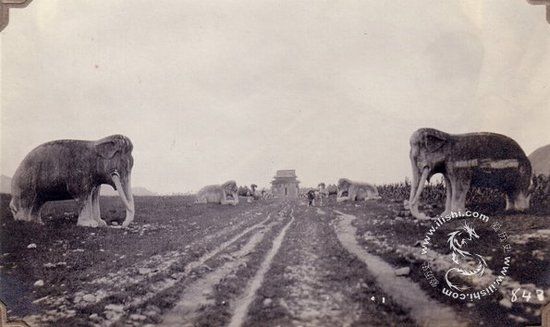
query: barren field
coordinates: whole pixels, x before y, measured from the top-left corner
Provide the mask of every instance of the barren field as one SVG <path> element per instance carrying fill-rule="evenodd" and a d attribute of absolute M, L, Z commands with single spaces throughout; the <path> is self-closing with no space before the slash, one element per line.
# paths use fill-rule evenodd
<path fill-rule="evenodd" d="M 33 326 L 140 326 L 145 325 L 180 326 L 519 326 L 540 324 L 540 309 L 550 296 L 549 244 L 550 236 L 550 216 L 544 213 L 490 217 L 501 222 L 511 244 L 511 263 L 508 276 L 494 295 L 470 303 L 450 298 L 430 286 L 421 268 L 424 261 L 419 244 L 430 227 L 431 221 L 419 222 L 405 213 L 399 199 L 338 204 L 332 196 L 324 206 L 308 207 L 303 199 L 292 201 L 262 200 L 250 203 L 242 201 L 238 206 L 194 205 L 191 197 L 136 197 L 136 219 L 129 228 L 122 228 L 116 223 L 124 217 L 123 207 L 117 198 L 101 198 L 102 217 L 111 225 L 105 228 L 76 227 L 77 208 L 72 202 L 50 203 L 43 209 L 44 225 L 12 221 L 7 205 L 10 196 L 1 197 L 0 264 L 0 298 L 9 308 L 9 320 L 23 319 Z M 434 242 L 429 254 L 434 274 L 440 277 L 450 256 L 443 237 L 441 242 Z M 489 266 L 504 259 L 496 252 L 488 260 Z M 492 240 L 478 250 L 490 252 L 496 241 Z M 478 230 L 482 239 L 491 240 L 490 230 Z M 449 226 L 438 231 L 442 236 L 451 231 Z M 543 290 L 542 300 L 537 297 L 537 290 Z"/>

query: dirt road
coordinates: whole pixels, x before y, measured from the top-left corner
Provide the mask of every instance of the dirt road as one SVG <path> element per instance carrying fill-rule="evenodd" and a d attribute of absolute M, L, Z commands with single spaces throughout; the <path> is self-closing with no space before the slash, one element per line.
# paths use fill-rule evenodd
<path fill-rule="evenodd" d="M 322 207 L 308 207 L 303 201 L 263 201 L 227 207 L 211 205 L 193 205 L 180 197 L 171 199 L 144 198 L 137 201 L 139 215 L 131 228 L 84 228 L 66 224 L 48 223 L 44 226 L 18 225 L 8 221 L 1 224 L 2 252 L 1 256 L 2 298 L 11 310 L 10 317 L 20 317 L 32 325 L 72 326 L 81 325 L 240 326 L 445 326 L 492 325 L 490 315 L 497 310 L 511 326 L 536 318 L 536 305 L 510 308 L 495 303 L 478 307 L 447 301 L 431 291 L 418 269 L 418 262 L 403 260 L 411 254 L 384 252 L 384 243 L 364 243 L 369 231 L 379 230 L 378 238 L 392 238 L 392 233 L 376 226 L 392 223 L 390 219 L 378 222 L 392 210 L 373 202 L 358 206 L 329 203 Z M 412 271 L 398 278 L 394 271 L 406 264 Z M 414 240 L 403 236 L 401 244 L 413 248 Z M 59 209 L 51 208 L 51 216 L 60 215 Z M 424 227 L 411 223 L 410 231 Z M 42 280 L 43 286 L 32 285 Z"/>

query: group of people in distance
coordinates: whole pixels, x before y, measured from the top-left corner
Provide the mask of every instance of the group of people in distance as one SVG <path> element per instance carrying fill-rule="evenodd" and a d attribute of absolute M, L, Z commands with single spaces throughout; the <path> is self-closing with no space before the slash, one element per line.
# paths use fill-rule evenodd
<path fill-rule="evenodd" d="M 314 200 L 319 199 L 319 205 L 322 206 L 325 198 L 328 198 L 329 194 L 328 189 L 327 191 L 325 183 L 319 183 L 317 189 L 310 189 L 306 194 L 308 201 L 308 206 L 314 206 L 316 201 Z"/>

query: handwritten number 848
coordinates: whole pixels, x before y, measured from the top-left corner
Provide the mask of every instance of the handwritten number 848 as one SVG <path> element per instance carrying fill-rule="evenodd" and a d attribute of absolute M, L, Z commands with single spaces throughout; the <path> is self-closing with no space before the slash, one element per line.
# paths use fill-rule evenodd
<path fill-rule="evenodd" d="M 524 299 L 524 302 L 530 302 L 532 294 L 531 292 L 524 289 L 520 297 Z M 518 292 L 523 289 L 517 288 L 512 291 L 511 303 L 512 302 L 517 302 L 518 300 Z M 536 289 L 536 294 L 537 300 L 541 302 L 544 301 L 544 291 L 540 289 Z"/>

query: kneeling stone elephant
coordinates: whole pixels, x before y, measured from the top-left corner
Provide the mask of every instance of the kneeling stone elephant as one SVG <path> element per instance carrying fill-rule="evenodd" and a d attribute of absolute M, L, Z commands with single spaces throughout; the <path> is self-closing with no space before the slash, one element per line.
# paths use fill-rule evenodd
<path fill-rule="evenodd" d="M 440 216 L 447 216 L 451 211 L 464 213 L 466 196 L 470 186 L 487 187 L 501 190 L 506 196 L 506 210 L 525 210 L 529 207 L 531 175 L 531 165 L 523 150 L 515 141 L 503 135 L 491 133 L 473 133 L 452 135 L 435 129 L 423 128 L 414 132 L 410 139 L 410 158 L 413 174 L 410 197 L 408 203 L 412 215 L 419 219 L 428 218 L 418 211 L 419 201 L 425 184 L 434 174 L 441 173 L 444 178 L 446 193 L 445 212 Z"/>
<path fill-rule="evenodd" d="M 355 201 L 375 199 L 380 199 L 379 193 L 377 188 L 373 185 L 368 183 L 359 182 L 355 182 L 350 180 L 346 178 L 342 178 L 338 180 L 337 186 L 338 190 L 337 197 L 337 202 L 350 201 Z"/>
<path fill-rule="evenodd" d="M 122 226 L 127 226 L 134 220 L 134 201 L 131 189 L 131 170 L 133 166 L 133 158 L 131 154 L 133 146 L 129 138 L 122 135 L 114 135 L 95 141 L 71 140 L 58 140 L 45 143 L 32 150 L 23 160 L 17 169 L 12 180 L 10 209 L 16 220 L 32 221 L 41 223 L 40 211 L 44 203 L 51 201 L 74 199 L 80 204 L 81 208 L 78 218 L 77 225 L 94 227 L 107 225 L 100 217 L 99 196 L 101 184 L 108 184 L 118 191 L 120 197 L 126 209 L 126 216 Z"/>
<path fill-rule="evenodd" d="M 231 180 L 221 185 L 211 185 L 203 187 L 197 194 L 196 203 L 208 203 L 229 204 L 236 205 L 239 203 L 238 192 L 238 188 L 236 182 Z"/>

